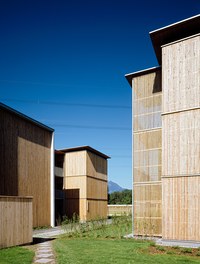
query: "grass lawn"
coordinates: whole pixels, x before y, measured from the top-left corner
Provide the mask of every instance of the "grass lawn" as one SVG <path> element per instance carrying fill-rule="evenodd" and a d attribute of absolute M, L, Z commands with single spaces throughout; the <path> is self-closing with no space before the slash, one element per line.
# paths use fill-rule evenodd
<path fill-rule="evenodd" d="M 128 234 L 128 229 L 132 226 L 125 219 L 121 222 L 118 220 L 111 225 L 107 226 L 103 226 L 100 228 L 95 228 L 90 231 L 81 228 L 73 233 L 56 239 L 53 243 L 57 258 L 57 264 L 71 263 L 76 264 L 86 264 L 115 263 L 119 264 L 138 263 L 144 264 L 145 263 L 151 264 L 159 263 L 164 264 L 183 263 L 200 263 L 200 249 L 192 250 L 183 250 L 180 248 L 169 248 L 155 245 L 155 243 L 148 241 L 129 239 L 122 238 L 122 234 Z"/>
<path fill-rule="evenodd" d="M 24 248 L 20 247 L 11 247 L 13 248 L 1 249 L 0 252 L 0 264 L 31 264 L 34 256 L 34 252 Z"/>
<path fill-rule="evenodd" d="M 86 263 L 84 264 L 103 263 L 107 264 L 110 263 L 126 264 L 131 263 L 139 263 L 143 264 L 146 263 L 150 264 L 161 263 L 165 264 L 182 263 L 200 263 L 200 257 L 193 257 L 176 255 L 159 253 L 153 254 L 149 253 L 150 242 L 146 242 L 129 239 L 103 239 L 79 238 L 63 239 L 54 240 L 54 248 L 57 254 L 58 264 L 62 264 L 66 263 L 71 264 Z"/>

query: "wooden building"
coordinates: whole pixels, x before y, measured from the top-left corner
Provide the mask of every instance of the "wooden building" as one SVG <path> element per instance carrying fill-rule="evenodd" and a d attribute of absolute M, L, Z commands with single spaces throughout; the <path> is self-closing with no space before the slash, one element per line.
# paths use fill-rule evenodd
<path fill-rule="evenodd" d="M 56 151 L 56 166 L 55 170 L 56 176 L 56 218 L 60 215 L 65 215 L 70 218 L 72 217 L 74 213 L 79 216 L 81 222 L 99 218 L 107 218 L 107 160 L 109 157 L 102 153 L 88 146 L 83 146 L 81 147 L 63 149 L 59 151 Z"/>
<path fill-rule="evenodd" d="M 134 203 L 134 233 L 141 235 L 145 233 L 149 234 L 161 234 L 163 239 L 170 240 L 200 241 L 200 127 L 200 15 L 193 17 L 151 32 L 150 35 L 158 61 L 160 66 L 143 71 L 127 74 L 126 77 L 133 90 L 133 162 L 134 166 L 133 181 Z M 152 224 L 157 226 L 152 233 L 150 231 L 148 226 Z M 148 220 L 148 224 L 144 224 L 144 218 Z M 162 200 L 162 213 L 160 206 Z M 147 231 L 143 230 L 147 227 Z"/>
<path fill-rule="evenodd" d="M 36 121 L 13 109 L 1 103 L 0 106 L 0 182 L 0 195 L 9 196 L 29 196 L 33 197 L 33 227 L 44 226 L 54 226 L 54 147 L 53 138 L 54 130 Z"/>
<path fill-rule="evenodd" d="M 161 103 L 162 99 L 161 86 L 161 70 L 160 67 L 154 68 L 132 74 L 131 77 L 134 83 L 133 98 L 133 139 L 134 145 L 133 154 L 134 180 L 133 184 L 134 204 L 134 235 L 154 235 L 158 236 L 161 235 L 162 223 L 162 201 L 161 172 L 162 164 L 161 155 L 162 143 L 161 136 L 162 132 L 161 127 Z"/>

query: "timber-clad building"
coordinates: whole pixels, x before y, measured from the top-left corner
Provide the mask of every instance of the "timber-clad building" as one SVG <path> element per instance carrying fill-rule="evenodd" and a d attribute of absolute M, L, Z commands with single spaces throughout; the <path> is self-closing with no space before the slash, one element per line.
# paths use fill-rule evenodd
<path fill-rule="evenodd" d="M 75 213 L 80 219 L 80 221 L 86 221 L 101 218 L 107 218 L 107 195 L 108 191 L 107 186 L 107 161 L 110 157 L 88 146 L 83 146 L 79 147 L 57 150 L 55 153 L 55 174 L 56 196 L 56 222 L 59 222 L 59 218 L 65 215 L 69 218 L 72 218 Z"/>
<path fill-rule="evenodd" d="M 134 235 L 152 235 L 161 236 L 165 240 L 173 240 L 200 241 L 200 126 L 200 15 L 198 15 L 187 19 L 154 31 L 150 32 L 150 35 L 158 62 L 160 66 L 153 68 L 125 75 L 132 89 L 133 105 L 133 183 L 134 201 L 133 205 L 134 219 Z"/>
<path fill-rule="evenodd" d="M 54 226 L 54 129 L 50 128 L 35 120 L 1 103 L 0 104 L 0 195 L 4 196 L 33 197 L 32 207 L 33 215 L 33 227 L 44 226 Z"/>
<path fill-rule="evenodd" d="M 7 216 L 0 219 L 2 226 L 0 229 L 0 247 L 15 245 L 30 242 L 32 238 L 31 233 L 32 227 L 51 226 L 60 224 L 64 216 L 71 218 L 75 212 L 82 222 L 94 219 L 107 217 L 107 162 L 108 156 L 88 146 L 84 146 L 73 148 L 63 149 L 59 151 L 55 151 L 54 146 L 54 129 L 47 126 L 9 107 L 4 104 L 0 103 L 0 216 Z M 27 228 L 29 236 L 26 238 L 22 234 L 22 239 L 18 239 L 19 233 L 22 233 Z M 4 230 L 12 230 L 9 240 Z M 13 231 L 15 225 L 17 232 Z M 13 232 L 17 233 L 13 236 Z"/>

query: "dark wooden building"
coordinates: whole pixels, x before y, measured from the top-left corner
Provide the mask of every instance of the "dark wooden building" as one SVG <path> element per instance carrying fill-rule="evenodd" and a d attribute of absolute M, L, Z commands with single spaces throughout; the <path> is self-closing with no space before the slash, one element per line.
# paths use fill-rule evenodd
<path fill-rule="evenodd" d="M 0 195 L 11 196 L 33 196 L 33 226 L 54 226 L 54 130 L 7 106 L 1 103 L 0 106 Z"/>

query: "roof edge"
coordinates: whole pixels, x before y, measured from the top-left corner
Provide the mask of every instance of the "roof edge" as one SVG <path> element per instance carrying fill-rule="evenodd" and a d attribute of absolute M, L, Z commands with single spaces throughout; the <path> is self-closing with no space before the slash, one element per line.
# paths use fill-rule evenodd
<path fill-rule="evenodd" d="M 174 23 L 168 25 L 157 29 L 155 30 L 150 31 L 149 34 L 152 34 L 162 30 L 164 30 L 177 25 L 183 23 L 184 23 L 198 17 L 200 17 L 200 14 L 197 14 L 197 15 L 184 19 Z"/>
<path fill-rule="evenodd" d="M 125 75 L 125 77 L 127 80 L 130 86 L 132 87 L 132 80 L 135 76 L 136 77 L 147 74 L 155 72 L 159 70 L 161 70 L 161 66 L 156 66 L 154 67 L 153 67 L 142 70 L 131 73 Z"/>
<path fill-rule="evenodd" d="M 162 63 L 162 56 L 161 47 L 166 44 L 172 43 L 179 40 L 184 39 L 190 36 L 200 33 L 200 27 L 199 29 L 200 19 L 200 14 L 197 14 L 197 15 L 187 18 L 160 28 L 149 32 L 149 33 L 155 53 L 156 57 L 160 66 Z"/>
<path fill-rule="evenodd" d="M 63 153 L 66 153 L 78 151 L 85 151 L 83 150 L 89 151 L 106 159 L 109 159 L 110 157 L 99 151 L 91 147 L 86 145 L 87 146 L 81 146 L 70 148 L 56 150 Z"/>
<path fill-rule="evenodd" d="M 18 111 L 0 102 L 0 108 L 1 108 L 15 114 L 16 115 L 21 118 L 25 120 L 27 120 L 32 123 L 51 132 L 54 132 L 54 129 L 49 127 L 38 121 Z"/>

